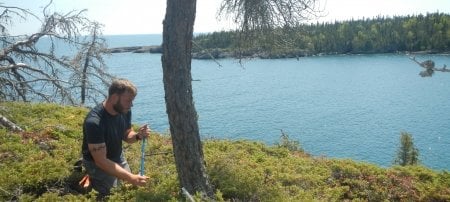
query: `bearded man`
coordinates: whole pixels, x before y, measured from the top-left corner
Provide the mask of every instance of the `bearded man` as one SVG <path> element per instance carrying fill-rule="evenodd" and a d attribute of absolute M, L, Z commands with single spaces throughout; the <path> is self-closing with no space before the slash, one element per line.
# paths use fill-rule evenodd
<path fill-rule="evenodd" d="M 122 142 L 133 143 L 148 137 L 149 131 L 147 125 L 140 127 L 138 132 L 134 131 L 131 126 L 131 109 L 134 99 L 137 94 L 137 88 L 129 81 L 125 79 L 115 79 L 109 87 L 107 99 L 92 109 L 85 118 L 83 126 L 83 141 L 82 146 L 83 164 L 86 169 L 92 188 L 96 190 L 101 198 L 110 194 L 111 188 L 117 186 L 119 179 L 138 186 L 143 186 L 147 183 L 148 177 L 132 173 L 123 153 L 122 146 Z"/>

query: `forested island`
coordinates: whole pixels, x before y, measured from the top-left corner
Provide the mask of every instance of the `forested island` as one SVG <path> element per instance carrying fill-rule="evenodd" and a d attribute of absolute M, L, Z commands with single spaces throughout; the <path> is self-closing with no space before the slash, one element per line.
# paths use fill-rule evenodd
<path fill-rule="evenodd" d="M 375 53 L 415 52 L 438 53 L 447 53 L 450 49 L 450 14 L 434 13 L 424 15 L 397 17 L 380 17 L 369 19 L 353 20 L 341 22 L 327 23 L 319 23 L 299 26 L 291 29 L 280 29 L 269 32 L 254 33 L 251 37 L 252 40 L 247 39 L 236 32 L 216 32 L 209 34 L 198 35 L 194 40 L 195 44 L 193 54 L 195 58 L 208 58 L 208 52 L 217 58 L 232 56 L 252 57 L 269 58 L 287 58 L 326 54 L 352 54 Z M 239 42 L 247 42 L 239 47 Z"/>
<path fill-rule="evenodd" d="M 314 55 L 345 54 L 395 53 L 400 52 L 429 53 L 450 53 L 450 15 L 438 12 L 418 15 L 387 17 L 381 16 L 375 18 L 344 21 L 328 22 L 312 24 L 302 24 L 290 29 L 260 30 L 244 35 L 236 31 L 223 31 L 196 35 L 194 39 L 192 56 L 196 59 L 206 59 L 232 57 L 240 58 L 245 57 L 274 58 L 294 58 Z M 156 46 L 144 46 L 126 50 L 128 47 L 109 49 L 113 52 L 134 52 L 141 53 L 145 52 L 160 53 L 161 49 Z"/>

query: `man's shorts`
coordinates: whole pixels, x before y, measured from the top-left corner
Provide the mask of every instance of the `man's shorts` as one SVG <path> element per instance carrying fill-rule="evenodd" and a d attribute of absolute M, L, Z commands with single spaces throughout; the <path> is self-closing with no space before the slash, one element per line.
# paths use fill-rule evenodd
<path fill-rule="evenodd" d="M 119 183 L 117 177 L 108 174 L 101 169 L 92 161 L 84 160 L 83 158 L 83 164 L 86 170 L 90 180 L 92 188 L 97 191 L 101 195 L 105 196 L 110 194 L 110 191 L 112 187 L 116 187 Z M 130 168 L 126 160 L 123 160 L 119 165 L 123 168 L 131 172 Z"/>

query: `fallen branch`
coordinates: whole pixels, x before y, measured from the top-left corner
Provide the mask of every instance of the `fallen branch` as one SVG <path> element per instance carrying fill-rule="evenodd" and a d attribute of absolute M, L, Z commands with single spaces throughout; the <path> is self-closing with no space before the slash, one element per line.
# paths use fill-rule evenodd
<path fill-rule="evenodd" d="M 434 73 L 435 71 L 446 72 L 450 72 L 450 69 L 445 68 L 447 67 L 445 63 L 442 68 L 435 68 L 435 62 L 431 60 L 427 60 L 422 62 L 420 62 L 414 57 L 408 57 L 415 62 L 420 66 L 426 69 L 418 74 L 423 77 L 431 77 Z"/>
<path fill-rule="evenodd" d="M 0 127 L 4 127 L 10 131 L 15 132 L 23 132 L 24 130 L 8 119 L 2 115 L 0 115 Z"/>

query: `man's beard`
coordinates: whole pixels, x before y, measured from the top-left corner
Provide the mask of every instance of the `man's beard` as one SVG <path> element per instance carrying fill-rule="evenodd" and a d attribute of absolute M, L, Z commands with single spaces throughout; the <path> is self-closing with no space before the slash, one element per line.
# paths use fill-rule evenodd
<path fill-rule="evenodd" d="M 123 106 L 121 104 L 120 99 L 113 105 L 113 109 L 117 112 L 123 114 L 124 114 L 129 111 L 127 110 L 125 110 Z"/>

